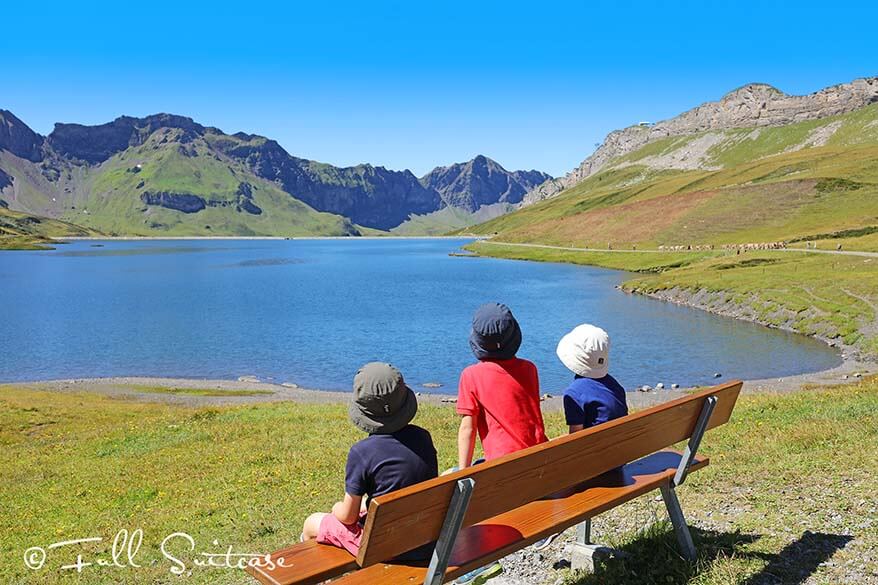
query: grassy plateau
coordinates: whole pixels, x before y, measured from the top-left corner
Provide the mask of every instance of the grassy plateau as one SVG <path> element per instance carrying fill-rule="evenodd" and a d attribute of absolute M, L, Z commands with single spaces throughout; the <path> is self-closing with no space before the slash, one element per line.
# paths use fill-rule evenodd
<path fill-rule="evenodd" d="M 92 394 L 46 393 L 6 385 L 0 388 L 0 535 L 0 581 L 7 583 L 179 583 L 158 546 L 167 535 L 180 531 L 190 534 L 202 551 L 265 552 L 295 542 L 307 513 L 326 509 L 341 494 L 345 456 L 350 445 L 362 436 L 347 420 L 345 405 L 270 403 L 231 407 L 191 407 L 120 400 Z M 878 380 L 868 380 L 854 385 L 782 395 L 743 396 L 731 423 L 708 434 L 701 450 L 712 458 L 712 465 L 691 477 L 679 491 L 699 548 L 699 563 L 690 566 L 678 557 L 670 528 L 659 520 L 664 512 L 652 493 L 595 520 L 596 539 L 619 547 L 628 555 L 608 564 L 596 578 L 560 571 L 567 583 L 751 583 L 755 576 L 770 574 L 778 582 L 795 582 L 803 571 L 814 574 L 810 583 L 837 583 L 850 577 L 878 578 L 878 532 L 874 523 L 878 513 L 872 470 L 878 466 L 878 450 L 863 447 L 878 440 Z M 75 562 L 78 553 L 87 561 L 110 557 L 113 537 L 122 528 L 143 530 L 143 543 L 136 559 L 141 568 L 86 566 L 80 573 L 59 566 Z M 440 454 L 440 468 L 453 464 L 458 419 L 451 408 L 422 405 L 415 423 L 430 429 Z M 188 548 L 178 541 L 168 548 L 188 565 L 185 583 L 249 583 L 248 577 L 238 570 L 193 567 Z M 105 541 L 49 550 L 42 570 L 26 569 L 23 553 L 30 547 L 101 535 Z M 547 415 L 550 437 L 564 432 L 560 413 Z"/>

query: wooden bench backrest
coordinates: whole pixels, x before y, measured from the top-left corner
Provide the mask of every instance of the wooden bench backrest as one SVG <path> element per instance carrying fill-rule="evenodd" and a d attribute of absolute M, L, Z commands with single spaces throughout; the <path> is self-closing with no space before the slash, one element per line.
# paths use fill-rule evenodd
<path fill-rule="evenodd" d="M 378 497 L 371 501 L 357 562 L 363 567 L 388 560 L 402 553 L 437 539 L 458 479 L 472 477 L 475 484 L 464 521 L 465 527 L 522 506 L 530 502 L 572 487 L 617 467 L 688 439 L 692 433 L 706 398 L 715 395 L 718 401 L 710 420 L 708 430 L 728 422 L 742 385 L 740 381 L 733 381 L 588 429 L 463 470 Z"/>

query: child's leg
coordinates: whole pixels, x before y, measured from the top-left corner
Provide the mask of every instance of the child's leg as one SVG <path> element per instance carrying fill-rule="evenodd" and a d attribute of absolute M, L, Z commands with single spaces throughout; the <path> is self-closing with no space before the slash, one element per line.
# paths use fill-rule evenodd
<path fill-rule="evenodd" d="M 313 513 L 305 520 L 302 531 L 302 541 L 316 539 L 318 535 L 321 522 L 327 514 L 325 513 Z"/>
<path fill-rule="evenodd" d="M 354 556 L 357 556 L 363 528 L 359 521 L 349 525 L 344 525 L 332 514 L 325 514 L 319 515 L 315 514 L 310 518 L 315 518 L 321 516 L 318 527 L 318 532 L 316 536 L 316 541 L 321 544 L 326 544 L 345 549 Z"/>

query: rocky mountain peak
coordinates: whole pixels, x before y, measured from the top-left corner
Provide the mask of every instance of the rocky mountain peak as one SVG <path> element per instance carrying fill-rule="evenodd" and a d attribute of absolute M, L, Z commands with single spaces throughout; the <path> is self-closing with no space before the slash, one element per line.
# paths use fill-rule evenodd
<path fill-rule="evenodd" d="M 754 100 L 769 100 L 787 96 L 785 93 L 771 85 L 765 83 L 753 82 L 740 87 L 725 94 L 719 102 Z"/>
<path fill-rule="evenodd" d="M 494 161 L 483 155 L 479 154 L 474 157 L 468 164 L 474 167 L 486 168 L 490 165 L 502 168 L 499 164 Z"/>
<path fill-rule="evenodd" d="M 438 192 L 446 206 L 459 207 L 474 213 L 483 205 L 498 203 L 518 204 L 528 190 L 552 177 L 538 171 L 508 171 L 495 161 L 483 155 L 478 155 L 469 161 L 436 168 L 420 179 L 421 184 Z"/>
<path fill-rule="evenodd" d="M 48 142 L 56 152 L 69 158 L 93 164 L 101 163 L 115 154 L 133 146 L 143 144 L 153 132 L 163 128 L 179 129 L 194 135 L 202 135 L 207 128 L 196 123 L 190 118 L 172 114 L 160 113 L 141 118 L 122 116 L 106 124 L 92 126 L 67 123 L 56 123 L 53 131 L 48 138 Z"/>
<path fill-rule="evenodd" d="M 34 162 L 40 162 L 43 158 L 43 150 L 44 138 L 32 130 L 12 113 L 7 110 L 0 109 L 0 150 L 6 150 L 19 157 Z"/>

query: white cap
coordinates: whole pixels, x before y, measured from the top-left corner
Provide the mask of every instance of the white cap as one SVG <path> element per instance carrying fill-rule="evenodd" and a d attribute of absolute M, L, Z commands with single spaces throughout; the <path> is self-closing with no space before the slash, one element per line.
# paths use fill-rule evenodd
<path fill-rule="evenodd" d="M 608 374 L 610 341 L 607 332 L 600 328 L 589 324 L 581 324 L 560 339 L 556 352 L 562 363 L 574 373 L 582 377 L 595 378 L 602 378 Z"/>

